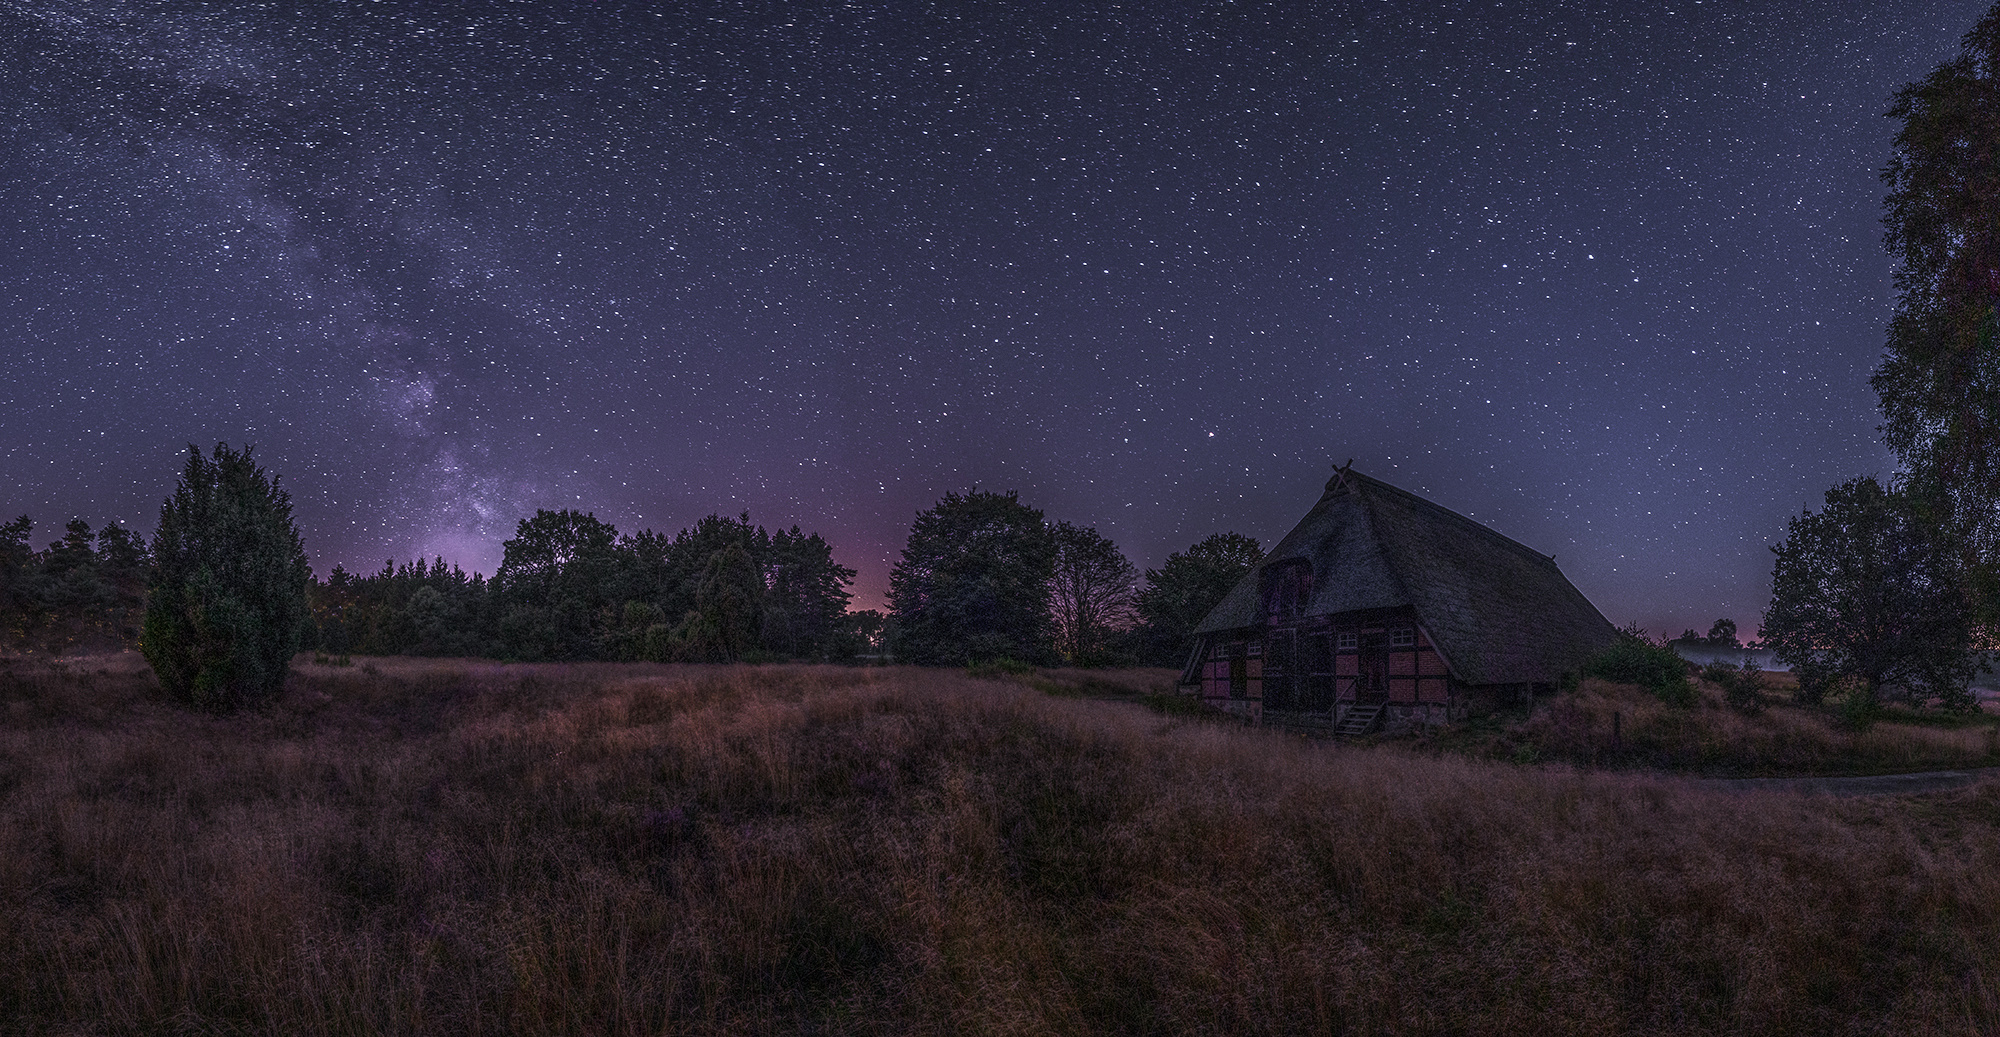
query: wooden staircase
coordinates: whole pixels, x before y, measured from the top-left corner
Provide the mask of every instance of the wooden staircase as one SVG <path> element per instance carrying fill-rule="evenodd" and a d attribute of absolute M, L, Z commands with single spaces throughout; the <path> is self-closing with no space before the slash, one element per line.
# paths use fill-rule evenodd
<path fill-rule="evenodd" d="M 1371 732 L 1381 719 L 1385 707 L 1384 703 L 1361 703 L 1350 708 L 1335 729 L 1335 735 L 1342 737 L 1357 737 Z"/>

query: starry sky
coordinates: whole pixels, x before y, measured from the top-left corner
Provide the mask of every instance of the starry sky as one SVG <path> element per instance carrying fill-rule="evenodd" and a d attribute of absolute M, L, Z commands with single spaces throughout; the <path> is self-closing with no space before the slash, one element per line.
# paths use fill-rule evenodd
<path fill-rule="evenodd" d="M 855 606 L 878 606 L 913 516 L 949 490 L 1012 489 L 1053 518 L 1098 527 L 1143 568 L 1224 529 L 1275 542 L 1311 505 L 1337 462 L 1427 496 L 1549 554 L 1611 620 L 1671 633 L 1727 615 L 1753 630 L 1785 522 L 1843 478 L 1893 472 L 1868 384 L 1894 299 L 1879 223 L 1891 93 L 1950 56 L 1986 0 L 1660 0 L 1045 3 L 175 2 L 0 0 L 0 512 L 33 515 L 40 543 L 72 516 L 151 529 L 189 443 L 248 443 L 290 491 L 317 571 L 438 555 L 490 574 L 516 522 L 541 507 L 589 510 L 623 530 L 676 530 L 713 511 L 822 532 L 858 575 Z"/>

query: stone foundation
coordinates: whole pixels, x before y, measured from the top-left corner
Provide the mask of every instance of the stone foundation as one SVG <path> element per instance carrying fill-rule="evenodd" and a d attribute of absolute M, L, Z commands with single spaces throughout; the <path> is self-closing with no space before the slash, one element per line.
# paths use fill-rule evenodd
<path fill-rule="evenodd" d="M 1455 719 L 1449 705 L 1445 703 L 1388 703 L 1377 725 L 1377 731 L 1395 734 L 1444 725 Z M 1338 726 L 1355 704 L 1352 700 L 1336 703 L 1333 718 L 1333 726 Z"/>
<path fill-rule="evenodd" d="M 1208 699 L 1204 701 L 1226 713 L 1241 717 L 1252 722 L 1259 722 L 1262 718 L 1262 704 L 1259 699 Z"/>
<path fill-rule="evenodd" d="M 1292 712 L 1273 713 L 1266 718 L 1261 700 L 1251 699 L 1201 698 L 1204 705 L 1252 723 L 1268 722 L 1278 726 L 1308 728 L 1323 727 L 1330 730 L 1338 726 L 1355 704 L 1350 701 L 1338 702 L 1331 712 L 1304 713 Z M 1440 726 L 1465 718 L 1466 712 L 1462 704 L 1434 703 L 1391 703 L 1386 705 L 1376 730 L 1385 733 L 1399 734 Z"/>

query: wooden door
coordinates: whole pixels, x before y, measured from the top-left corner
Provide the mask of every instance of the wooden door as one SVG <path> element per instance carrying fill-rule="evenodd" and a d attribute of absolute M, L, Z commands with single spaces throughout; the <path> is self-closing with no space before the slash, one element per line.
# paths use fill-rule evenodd
<path fill-rule="evenodd" d="M 1330 712 L 1334 706 L 1337 685 L 1335 635 L 1329 627 L 1311 632 L 1301 637 L 1302 668 L 1306 675 L 1300 708 L 1307 712 Z"/>
<path fill-rule="evenodd" d="M 1359 675 L 1356 684 L 1356 699 L 1361 702 L 1382 702 L 1388 699 L 1389 648 L 1386 631 L 1379 629 L 1362 631 L 1359 641 L 1358 665 Z"/>
<path fill-rule="evenodd" d="M 1265 659 L 1263 673 L 1263 701 L 1266 710 L 1292 711 L 1299 708 L 1300 663 L 1297 631 L 1286 628 L 1271 631 L 1265 641 Z"/>

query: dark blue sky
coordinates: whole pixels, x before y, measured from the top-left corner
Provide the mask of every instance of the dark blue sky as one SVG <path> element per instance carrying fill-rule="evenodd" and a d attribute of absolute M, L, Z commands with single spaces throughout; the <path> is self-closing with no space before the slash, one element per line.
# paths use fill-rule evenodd
<path fill-rule="evenodd" d="M 877 605 L 913 514 L 953 488 L 1013 488 L 1052 517 L 1098 526 L 1143 567 L 1222 529 L 1276 541 L 1310 505 L 1338 461 L 1432 498 L 1549 553 L 1612 621 L 1674 631 L 1728 615 L 1753 628 L 1785 520 L 1848 476 L 1892 472 L 1868 385 L 1893 299 L 1879 224 L 1890 93 L 1952 54 L 1983 2 L 1625 2 L 1258 4 L 616 4 L 155 4 L 0 0 L 0 323 L 8 333 L 0 395 L 0 511 L 34 516 L 41 542 L 72 515 L 150 528 L 187 443 L 247 442 L 286 480 L 318 571 L 436 553 L 490 573 L 515 522 L 539 507 L 588 509 L 625 530 L 677 529 L 714 510 L 822 532 L 860 573 L 857 605 Z"/>

